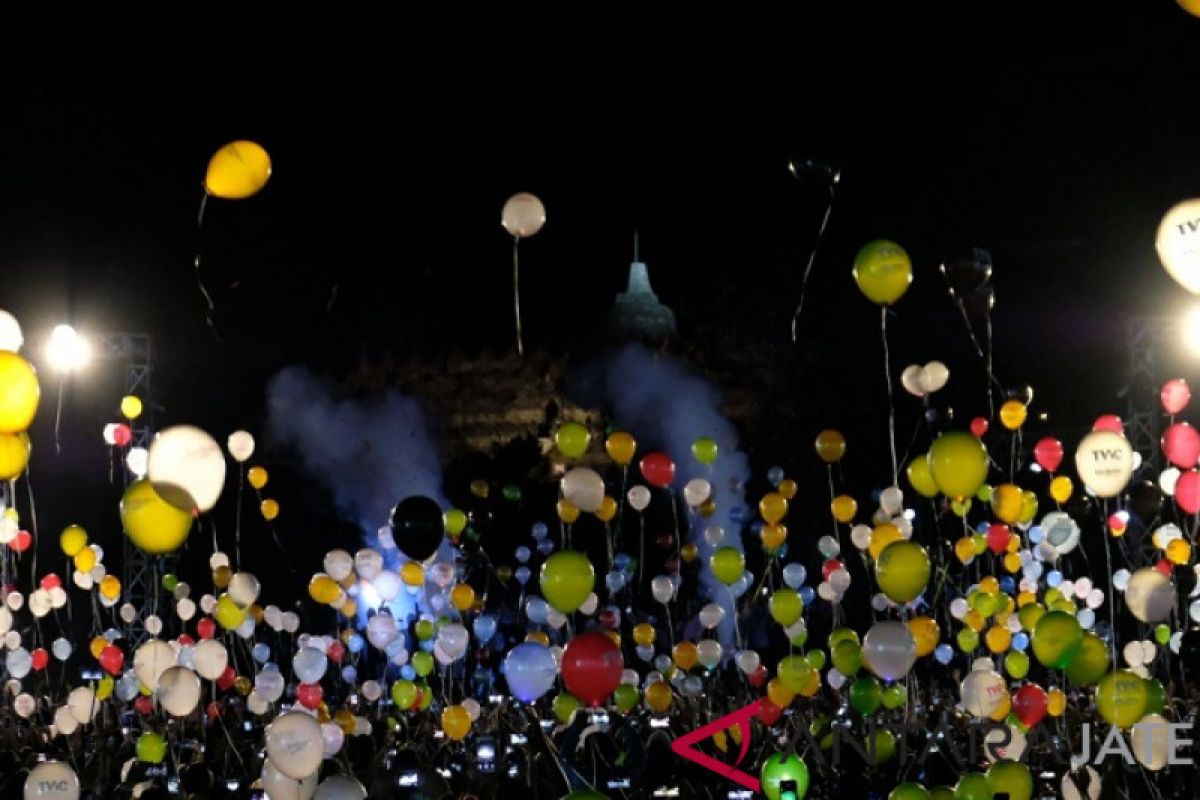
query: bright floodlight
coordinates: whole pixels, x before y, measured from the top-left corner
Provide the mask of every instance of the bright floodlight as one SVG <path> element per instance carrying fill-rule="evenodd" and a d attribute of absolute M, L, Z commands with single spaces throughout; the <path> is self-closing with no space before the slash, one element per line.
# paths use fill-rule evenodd
<path fill-rule="evenodd" d="M 72 326 L 62 324 L 55 327 L 52 332 L 46 347 L 46 355 L 52 367 L 63 372 L 70 372 L 81 368 L 90 360 L 91 350 L 89 343 L 76 332 Z"/>

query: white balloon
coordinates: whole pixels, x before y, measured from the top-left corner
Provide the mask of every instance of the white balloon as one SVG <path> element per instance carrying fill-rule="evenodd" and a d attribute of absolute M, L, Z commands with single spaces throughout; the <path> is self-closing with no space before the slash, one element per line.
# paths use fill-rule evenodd
<path fill-rule="evenodd" d="M 748 675 L 753 674 L 757 669 L 761 662 L 759 654 L 753 650 L 742 650 L 737 655 L 735 660 L 739 668 L 744 673 Z"/>
<path fill-rule="evenodd" d="M 1128 483 L 1133 471 L 1133 450 L 1127 439 L 1120 434 L 1110 431 L 1093 431 L 1080 442 L 1075 457 L 1077 470 L 1086 487 L 1099 497 L 1105 498 L 1117 496 Z"/>
<path fill-rule="evenodd" d="M 156 687 L 163 672 L 176 663 L 176 653 L 168 643 L 158 639 L 150 639 L 137 648 L 134 654 L 133 665 L 134 672 L 141 684 L 147 687 Z"/>
<path fill-rule="evenodd" d="M 86 725 L 92 721 L 99 709 L 99 703 L 93 690 L 88 687 L 77 687 L 69 693 L 66 706 L 74 719 L 80 724 Z"/>
<path fill-rule="evenodd" d="M 194 645 L 193 652 L 193 663 L 196 671 L 199 675 L 207 680 L 217 680 L 224 672 L 228 664 L 228 654 L 224 645 L 216 639 L 203 639 Z"/>
<path fill-rule="evenodd" d="M 28 650 L 22 647 L 18 647 L 9 651 L 5 657 L 5 665 L 8 672 L 13 678 L 21 679 L 28 675 L 32 667 L 32 657 Z"/>
<path fill-rule="evenodd" d="M 68 736 L 77 730 L 80 724 L 75 718 L 67 706 L 61 706 L 55 711 L 54 720 L 54 727 L 59 734 Z"/>
<path fill-rule="evenodd" d="M 39 764 L 30 771 L 24 786 L 24 800 L 78 800 L 80 793 L 80 782 L 72 767 L 62 761 L 47 761 Z"/>
<path fill-rule="evenodd" d="M 695 507 L 699 506 L 707 500 L 711 494 L 712 490 L 711 484 L 703 478 L 694 478 L 685 485 L 683 491 L 685 501 L 690 507 Z"/>
<path fill-rule="evenodd" d="M 699 663 L 703 666 L 710 669 L 714 668 L 720 662 L 723 652 L 722 644 L 717 639 L 703 639 L 697 645 L 697 654 Z"/>
<path fill-rule="evenodd" d="M 1173 743 L 1168 721 L 1158 713 L 1146 715 L 1132 727 L 1131 744 L 1134 756 L 1143 766 L 1152 771 L 1162 770 L 1167 765 Z"/>
<path fill-rule="evenodd" d="M 372 580 L 372 585 L 383 601 L 389 602 L 395 599 L 399 594 L 403 588 L 403 583 L 398 573 L 394 571 L 384 569 Z"/>
<path fill-rule="evenodd" d="M 150 446 L 147 473 L 154 488 L 163 499 L 175 506 L 188 511 L 197 510 L 203 512 L 210 510 L 216 504 L 225 483 L 226 463 L 220 447 L 206 432 L 194 426 L 181 425 L 169 428 L 159 433 Z"/>
<path fill-rule="evenodd" d="M 536 234 L 542 228 L 546 221 L 545 207 L 539 198 L 530 193 L 521 192 L 511 196 L 503 206 L 501 219 L 502 225 L 509 234 L 517 238 L 527 238 Z"/>
<path fill-rule="evenodd" d="M 1153 567 L 1143 567 L 1134 572 L 1130 578 L 1125 590 L 1125 602 L 1131 613 L 1142 622 L 1157 623 L 1167 619 L 1174 607 L 1175 587 L 1171 580 Z"/>
<path fill-rule="evenodd" d="M 671 582 L 668 576 L 662 575 L 653 577 L 651 585 L 652 595 L 657 602 L 665 604 L 670 601 L 674 594 L 674 586 Z"/>
<path fill-rule="evenodd" d="M 131 447 L 126 455 L 125 462 L 129 471 L 139 480 L 145 477 L 148 467 L 149 451 L 143 447 Z"/>
<path fill-rule="evenodd" d="M 253 437 L 249 432 L 242 430 L 238 430 L 231 434 L 227 440 L 227 448 L 231 456 L 239 463 L 243 463 L 249 459 L 253 455 L 255 448 L 255 441 Z"/>
<path fill-rule="evenodd" d="M 893 485 L 883 490 L 880 495 L 880 506 L 890 517 L 899 514 L 903 508 L 903 492 L 899 487 Z"/>
<path fill-rule="evenodd" d="M 906 367 L 901 374 L 901 383 L 904 389 L 911 394 L 918 397 L 924 396 L 925 390 L 922 384 L 922 380 L 923 368 L 917 364 L 913 364 Z"/>
<path fill-rule="evenodd" d="M 255 682 L 255 691 L 269 702 L 276 702 L 281 698 L 285 688 L 285 679 L 277 669 L 265 669 L 256 675 Z"/>
<path fill-rule="evenodd" d="M 989 763 L 1001 759 L 1019 761 L 1027 746 L 1027 737 L 1018 728 L 1010 725 L 1008 729 L 1007 744 L 1003 746 L 998 745 L 1006 739 L 1003 728 L 991 728 L 985 736 L 984 754 Z M 994 757 L 993 749 L 997 750 Z"/>
<path fill-rule="evenodd" d="M 326 672 L 328 665 L 328 659 L 324 652 L 314 647 L 302 647 L 293 658 L 292 666 L 296 678 L 302 682 L 311 684 L 319 682 Z"/>
<path fill-rule="evenodd" d="M 461 704 L 462 706 L 467 712 L 472 722 L 477 721 L 481 713 L 481 706 L 474 698 L 465 698 Z"/>
<path fill-rule="evenodd" d="M 0 309 L 0 350 L 14 352 L 18 352 L 23 343 L 23 335 L 18 321 L 12 314 Z"/>
<path fill-rule="evenodd" d="M 285 774 L 277 768 L 271 759 L 267 758 L 263 762 L 262 777 L 263 788 L 269 800 L 311 800 L 318 787 L 318 776 L 315 770 L 310 774 L 300 779 L 295 779 Z"/>
<path fill-rule="evenodd" d="M 182 666 L 173 666 L 163 672 L 157 684 L 156 695 L 161 706 L 172 716 L 183 717 L 193 712 L 199 703 L 201 692 L 201 682 L 196 673 Z"/>
<path fill-rule="evenodd" d="M 14 698 L 13 704 L 15 712 L 22 718 L 29 718 L 36 709 L 37 704 L 35 699 L 29 693 L 21 693 Z"/>
<path fill-rule="evenodd" d="M 916 659 L 916 642 L 911 632 L 905 624 L 895 621 L 882 621 L 874 624 L 864 637 L 862 645 L 863 659 L 870 670 L 886 681 L 895 681 L 908 673 Z"/>
<path fill-rule="evenodd" d="M 631 507 L 640 512 L 645 510 L 649 505 L 651 498 L 651 492 L 646 486 L 638 485 L 629 489 L 627 493 L 627 498 Z"/>
<path fill-rule="evenodd" d="M 1003 677 L 989 668 L 972 670 L 963 681 L 960 687 L 962 706 L 972 715 L 981 718 L 988 718 L 1003 703 L 1007 694 Z"/>
<path fill-rule="evenodd" d="M 715 628 L 721 623 L 725 616 L 725 609 L 720 605 L 716 603 L 709 603 L 702 608 L 699 613 L 699 620 L 704 627 L 710 630 Z"/>
<path fill-rule="evenodd" d="M 1064 774 L 1061 782 L 1062 800 L 1099 800 L 1102 789 L 1100 774 L 1092 766 L 1087 765 L 1084 770 L 1079 770 L 1073 773 Z M 1082 791 L 1086 785 L 1086 796 Z M 1086 772 L 1086 777 L 1080 773 Z"/>
<path fill-rule="evenodd" d="M 281 715 L 268 726 L 265 737 L 267 756 L 281 773 L 295 780 L 301 780 L 315 773 L 323 760 L 323 741 L 319 724 L 313 716 L 299 711 L 292 711 Z"/>
<path fill-rule="evenodd" d="M 376 550 L 369 548 L 362 548 L 354 556 L 355 568 L 360 578 L 368 582 L 374 580 L 383 568 L 383 556 Z"/>
<path fill-rule="evenodd" d="M 1080 538 L 1080 527 L 1070 516 L 1063 512 L 1055 511 L 1045 515 L 1040 523 L 1044 533 L 1043 543 L 1049 545 L 1055 558 L 1072 552 L 1078 545 Z"/>
<path fill-rule="evenodd" d="M 925 393 L 930 394 L 938 391 L 945 386 L 949 377 L 949 369 L 942 362 L 934 360 L 928 363 L 920 370 L 919 384 Z"/>
<path fill-rule="evenodd" d="M 389 614 L 376 614 L 368 619 L 366 629 L 367 639 L 374 648 L 384 650 L 399 635 L 395 619 Z"/>
<path fill-rule="evenodd" d="M 347 551 L 340 549 L 335 549 L 330 551 L 325 555 L 323 564 L 325 572 L 336 581 L 340 582 L 349 576 L 354 566 L 354 560 Z"/>
<path fill-rule="evenodd" d="M 438 634 L 437 641 L 445 652 L 451 656 L 452 660 L 456 660 L 464 654 L 469 643 L 469 634 L 463 625 L 456 623 L 452 623 L 442 627 Z"/>
<path fill-rule="evenodd" d="M 328 778 L 319 785 L 314 796 L 314 800 L 365 800 L 367 794 L 365 788 L 354 778 L 342 775 L 335 775 Z"/>
<path fill-rule="evenodd" d="M 289 633 L 294 633 L 298 630 L 300 621 L 297 613 L 290 611 L 282 613 L 281 622 L 283 630 Z"/>
<path fill-rule="evenodd" d="M 1200 294 L 1200 200 L 1192 199 L 1177 204 L 1165 214 L 1158 228 L 1155 245 L 1160 259 L 1167 272 L 1186 289 L 1194 294 Z"/>
<path fill-rule="evenodd" d="M 584 512 L 593 513 L 599 509 L 605 496 L 605 488 L 603 480 L 599 474 L 587 467 L 576 467 L 567 472 L 561 480 L 561 490 L 564 498 Z"/>
<path fill-rule="evenodd" d="M 341 728 L 337 724 L 330 722 L 321 724 L 322 737 L 323 741 L 323 756 L 328 759 L 336 755 L 341 749 L 343 745 L 345 736 Z"/>
<path fill-rule="evenodd" d="M 261 589 L 259 580 L 252 574 L 247 572 L 237 572 L 231 577 L 227 592 L 231 599 L 238 605 L 244 608 L 249 606 L 257 600 Z"/>
<path fill-rule="evenodd" d="M 178 617 L 183 621 L 188 621 L 194 617 L 196 612 L 196 603 L 190 599 L 185 597 L 176 603 L 176 612 Z"/>

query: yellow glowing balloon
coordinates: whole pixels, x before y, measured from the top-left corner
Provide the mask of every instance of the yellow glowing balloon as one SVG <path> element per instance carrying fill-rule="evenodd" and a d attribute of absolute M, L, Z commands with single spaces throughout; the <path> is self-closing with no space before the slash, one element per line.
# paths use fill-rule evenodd
<path fill-rule="evenodd" d="M 645 691 L 645 698 L 646 704 L 650 709 L 656 713 L 665 713 L 670 709 L 672 702 L 672 693 L 668 684 L 664 681 L 655 681 L 648 686 Z"/>
<path fill-rule="evenodd" d="M 916 643 L 916 650 L 918 657 L 923 657 L 932 653 L 939 643 L 940 637 L 940 631 L 937 622 L 929 616 L 918 616 L 909 620 L 908 627 Z"/>
<path fill-rule="evenodd" d="M 108 640 L 101 636 L 95 636 L 89 643 L 89 651 L 94 659 L 99 659 L 100 655 L 108 646 L 110 644 Z"/>
<path fill-rule="evenodd" d="M 577 520 L 580 514 L 580 509 L 565 498 L 560 498 L 557 502 L 556 510 L 561 521 L 567 524 L 572 524 Z"/>
<path fill-rule="evenodd" d="M 233 574 L 232 569 L 227 565 L 222 565 L 213 570 L 212 578 L 215 588 L 219 589 L 223 589 L 227 588 L 231 581 Z"/>
<path fill-rule="evenodd" d="M 760 514 L 764 521 L 771 523 L 775 523 L 782 519 L 786 514 L 788 509 L 788 501 L 782 495 L 777 492 L 770 492 L 761 499 L 759 505 Z"/>
<path fill-rule="evenodd" d="M 968 536 L 964 536 L 955 541 L 954 550 L 956 556 L 960 562 L 965 564 L 972 560 L 975 555 L 974 544 L 972 538 Z"/>
<path fill-rule="evenodd" d="M 878 240 L 869 243 L 860 250 L 855 259 L 852 274 L 863 294 L 872 302 L 882 305 L 891 305 L 900 299 L 910 286 L 913 276 L 912 265 L 907 253 L 896 243 L 884 240 Z"/>
<path fill-rule="evenodd" d="M 902 539 L 904 537 L 896 526 L 889 523 L 885 523 L 878 526 L 873 530 L 869 541 L 868 550 L 873 559 L 878 559 L 885 547 L 894 542 Z"/>
<path fill-rule="evenodd" d="M 421 565 L 414 561 L 408 561 L 403 564 L 400 569 L 400 575 L 404 583 L 409 586 L 414 587 L 422 586 L 425 582 L 425 572 Z"/>
<path fill-rule="evenodd" d="M 790 689 L 776 676 L 768 682 L 767 689 L 767 695 L 771 702 L 780 708 L 786 708 L 791 705 L 795 697 L 795 693 Z"/>
<path fill-rule="evenodd" d="M 30 440 L 27 433 L 23 432 L 16 433 L 0 433 L 0 479 L 5 481 L 14 480 L 20 476 L 28 465 L 31 449 Z"/>
<path fill-rule="evenodd" d="M 1008 553 L 1004 556 L 1003 563 L 1005 570 L 1011 574 L 1014 574 L 1022 568 L 1020 556 L 1016 553 Z M 1013 536 L 1013 540 L 1019 544 L 1019 539 Z"/>
<path fill-rule="evenodd" d="M 827 463 L 834 463 L 838 461 L 844 456 L 846 449 L 846 440 L 839 430 L 827 429 L 819 433 L 815 441 L 815 448 L 819 457 Z"/>
<path fill-rule="evenodd" d="M 691 563 L 697 558 L 699 553 L 698 546 L 693 543 L 686 543 L 680 549 L 680 556 L 685 563 Z"/>
<path fill-rule="evenodd" d="M 457 742 L 465 738 L 470 731 L 472 722 L 469 712 L 462 705 L 451 705 L 444 708 L 441 717 L 441 725 L 448 738 Z"/>
<path fill-rule="evenodd" d="M 851 523 L 857 512 L 857 503 L 854 498 L 848 495 L 840 495 L 831 500 L 831 511 L 834 518 L 841 523 Z"/>
<path fill-rule="evenodd" d="M 192 515 L 188 512 L 177 508 L 161 498 L 147 479 L 141 479 L 131 484 L 126 490 L 120 504 L 120 515 L 124 529 L 128 537 L 138 547 L 149 554 L 163 554 L 175 551 L 186 541 L 192 525 Z"/>
<path fill-rule="evenodd" d="M 993 488 L 991 499 L 991 505 L 993 512 L 999 520 L 1011 525 L 1017 522 L 1021 513 L 1023 501 L 1023 495 L 1020 487 L 1013 484 L 1001 484 Z"/>
<path fill-rule="evenodd" d="M 656 638 L 656 630 L 651 624 L 643 622 L 636 625 L 633 630 L 633 637 L 636 644 L 643 647 L 650 646 L 653 644 Z"/>
<path fill-rule="evenodd" d="M 1187 565 L 1190 561 L 1192 550 L 1190 543 L 1186 539 L 1178 538 L 1169 542 L 1166 551 L 1166 556 L 1171 563 L 1178 566 L 1183 565 Z"/>
<path fill-rule="evenodd" d="M 605 444 L 606 450 L 613 461 L 620 465 L 626 465 L 630 464 L 636 452 L 636 441 L 629 433 L 618 431 L 608 436 Z"/>
<path fill-rule="evenodd" d="M 341 594 L 342 590 L 335 580 L 328 575 L 321 573 L 314 576 L 310 581 L 308 588 L 309 595 L 315 601 L 322 604 L 332 603 Z"/>
<path fill-rule="evenodd" d="M 1065 693 L 1057 688 L 1053 688 L 1047 691 L 1047 710 L 1051 717 L 1060 717 L 1065 711 L 1067 699 Z"/>
<path fill-rule="evenodd" d="M 790 500 L 794 498 L 798 490 L 798 486 L 795 480 L 788 478 L 784 478 L 778 485 L 777 490 L 784 498 Z"/>
<path fill-rule="evenodd" d="M 618 509 L 618 505 L 615 499 L 610 496 L 604 496 L 599 507 L 595 512 L 595 516 L 603 522 L 609 522 L 615 517 Z"/>
<path fill-rule="evenodd" d="M 544 631 L 536 630 L 528 633 L 525 640 L 527 642 L 537 643 L 548 647 L 550 641 L 548 636 Z"/>
<path fill-rule="evenodd" d="M 459 583 L 451 590 L 450 597 L 451 603 L 454 608 L 461 612 L 469 610 L 475 602 L 475 591 L 471 585 L 464 583 Z"/>
<path fill-rule="evenodd" d="M 1002 653 L 1008 650 L 1011 644 L 1011 633 L 1007 628 L 998 626 L 990 627 L 985 636 L 985 642 L 989 650 L 993 653 Z"/>
<path fill-rule="evenodd" d="M 138 418 L 143 411 L 143 403 L 141 399 L 135 395 L 127 395 L 120 401 L 120 410 L 123 416 L 132 421 Z"/>
<path fill-rule="evenodd" d="M 237 605 L 227 594 L 222 594 L 219 598 L 213 615 L 216 621 L 226 630 L 232 630 L 238 628 L 245 620 L 247 616 L 246 610 Z"/>
<path fill-rule="evenodd" d="M 1015 431 L 1023 425 L 1026 420 L 1028 411 L 1024 403 L 1018 400 L 1014 399 L 1005 402 L 1001 407 L 999 414 L 1002 425 L 1007 429 L 1011 431 Z"/>
<path fill-rule="evenodd" d="M 121 588 L 121 582 L 116 576 L 109 574 L 102 579 L 99 585 L 99 593 L 106 599 L 111 601 L 115 600 L 120 596 Z"/>
<path fill-rule="evenodd" d="M 8 351 L 0 351 L 0 433 L 18 433 L 27 429 L 32 422 L 37 411 L 40 399 L 40 387 L 35 370 L 26 360 L 16 353 Z"/>
<path fill-rule="evenodd" d="M 697 645 L 690 641 L 685 641 L 680 642 L 674 646 L 672 653 L 673 660 L 677 667 L 685 671 L 692 669 L 698 662 L 698 650 Z"/>
<path fill-rule="evenodd" d="M 77 571 L 85 573 L 94 568 L 97 560 L 95 551 L 85 546 L 78 551 L 73 557 L 73 563 Z"/>
<path fill-rule="evenodd" d="M 1011 697 L 1006 690 L 999 704 L 990 716 L 991 721 L 1002 722 L 1009 714 L 1011 710 Z"/>
<path fill-rule="evenodd" d="M 75 524 L 65 527 L 60 536 L 60 548 L 66 557 L 73 557 L 87 546 L 88 540 L 88 536 L 86 530 Z"/>
<path fill-rule="evenodd" d="M 259 490 L 265 487 L 269 479 L 269 475 L 266 469 L 260 466 L 250 467 L 250 469 L 247 474 L 248 481 L 254 489 Z"/>
<path fill-rule="evenodd" d="M 277 518 L 280 512 L 280 506 L 278 502 L 271 498 L 266 498 L 261 501 L 260 508 L 261 513 L 265 520 L 271 521 Z"/>
<path fill-rule="evenodd" d="M 268 182 L 272 170 L 270 157 L 264 148 L 252 141 L 240 140 L 227 144 L 215 153 L 209 163 L 204 181 L 204 187 L 208 194 L 225 199 L 246 199 L 259 192 Z"/>
<path fill-rule="evenodd" d="M 1054 500 L 1059 503 L 1065 503 L 1071 496 L 1073 492 L 1073 483 L 1071 479 L 1063 474 L 1054 478 L 1051 482 L 1049 488 L 1049 493 Z"/>

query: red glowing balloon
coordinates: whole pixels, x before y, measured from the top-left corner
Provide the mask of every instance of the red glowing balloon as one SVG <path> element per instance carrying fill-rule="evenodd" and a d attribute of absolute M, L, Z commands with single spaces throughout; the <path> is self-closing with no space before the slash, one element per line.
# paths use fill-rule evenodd
<path fill-rule="evenodd" d="M 297 689 L 297 699 L 299 703 L 307 708 L 314 710 L 319 707 L 323 699 L 323 690 L 320 684 L 311 684 L 301 683 Z"/>
<path fill-rule="evenodd" d="M 619 618 L 616 611 L 611 608 L 605 608 L 599 613 L 598 618 L 600 622 L 606 629 L 611 630 L 615 629 L 619 623 Z"/>
<path fill-rule="evenodd" d="M 1024 685 L 1013 695 L 1012 704 L 1012 709 L 1022 723 L 1028 727 L 1036 726 L 1047 714 L 1048 699 L 1046 691 L 1035 684 L 1029 683 Z"/>
<path fill-rule="evenodd" d="M 326 654 L 329 660 L 335 663 L 341 663 L 345 657 L 346 649 L 342 642 L 336 640 L 331 643 L 327 649 Z"/>
<path fill-rule="evenodd" d="M 769 672 L 764 664 L 761 664 L 747 677 L 753 687 L 760 688 L 765 685 L 769 676 Z"/>
<path fill-rule="evenodd" d="M 40 671 L 46 668 L 49 662 L 49 653 L 43 648 L 37 648 L 31 652 L 31 660 L 32 666 L 35 671 Z"/>
<path fill-rule="evenodd" d="M 140 695 L 135 699 L 134 704 L 135 709 L 140 715 L 147 716 L 153 713 L 153 702 L 151 697 L 143 695 Z"/>
<path fill-rule="evenodd" d="M 1166 558 L 1162 558 L 1154 565 L 1157 570 L 1164 575 L 1169 578 L 1172 576 L 1173 566 L 1171 562 Z"/>
<path fill-rule="evenodd" d="M 32 535 L 27 531 L 21 530 L 16 535 L 9 546 L 14 550 L 19 553 L 26 551 L 32 544 Z"/>
<path fill-rule="evenodd" d="M 561 672 L 566 689 L 584 704 L 595 707 L 603 703 L 619 686 L 624 665 L 620 649 L 608 636 L 594 631 L 578 635 L 568 643 L 562 655 Z"/>
<path fill-rule="evenodd" d="M 1194 514 L 1200 511 L 1200 474 L 1194 470 L 1189 470 L 1181 474 L 1177 481 L 1175 489 L 1175 499 L 1177 504 L 1185 513 Z"/>
<path fill-rule="evenodd" d="M 194 645 L 196 640 L 187 633 L 183 633 L 178 637 L 177 641 L 181 646 Z"/>
<path fill-rule="evenodd" d="M 1181 469 L 1192 469 L 1200 459 L 1200 432 L 1185 421 L 1169 426 L 1163 433 L 1161 439 L 1161 447 L 1170 462 Z"/>
<path fill-rule="evenodd" d="M 769 727 L 774 725 L 782 715 L 783 709 L 776 705 L 767 697 L 762 698 L 760 708 L 757 716 L 760 722 Z"/>
<path fill-rule="evenodd" d="M 226 691 L 232 687 L 237 677 L 236 671 L 232 665 L 227 665 L 225 669 L 219 677 L 216 682 L 219 689 Z"/>
<path fill-rule="evenodd" d="M 1044 437 L 1036 443 L 1034 450 L 1034 456 L 1037 463 L 1044 469 L 1050 472 L 1056 471 L 1061 464 L 1064 456 L 1064 450 L 1062 442 L 1053 437 Z"/>
<path fill-rule="evenodd" d="M 223 703 L 214 700 L 207 705 L 206 712 L 208 718 L 215 721 L 220 718 L 223 712 Z"/>
<path fill-rule="evenodd" d="M 41 588 L 48 591 L 62 586 L 62 579 L 56 574 L 52 573 L 43 577 L 40 582 Z"/>
<path fill-rule="evenodd" d="M 824 562 L 822 566 L 822 573 L 824 580 L 828 581 L 833 573 L 844 567 L 843 562 L 835 558 L 831 558 Z"/>
<path fill-rule="evenodd" d="M 203 617 L 197 623 L 197 634 L 202 639 L 211 639 L 215 636 L 216 630 L 216 623 L 211 617 Z"/>
<path fill-rule="evenodd" d="M 987 546 L 993 553 L 998 555 L 1004 552 L 1007 548 L 1012 535 L 1011 531 L 1007 525 L 997 523 L 990 526 L 986 535 L 986 542 Z"/>
<path fill-rule="evenodd" d="M 985 435 L 989 428 L 989 424 L 987 419 L 983 417 L 975 417 L 970 423 L 970 430 L 972 434 L 978 438 L 982 438 Z"/>
<path fill-rule="evenodd" d="M 121 648 L 115 645 L 111 644 L 103 649 L 98 660 L 102 668 L 110 674 L 115 676 L 121 673 L 125 659 L 125 655 Z"/>
<path fill-rule="evenodd" d="M 120 423 L 113 430 L 113 435 L 114 443 L 120 447 L 126 447 L 132 442 L 132 432 L 128 424 Z"/>
<path fill-rule="evenodd" d="M 1114 414 L 1108 414 L 1098 417 L 1093 426 L 1092 431 L 1107 431 L 1123 435 L 1124 430 L 1124 426 L 1123 422 L 1119 416 Z"/>
<path fill-rule="evenodd" d="M 670 485 L 674 481 L 676 468 L 674 462 L 666 455 L 660 452 L 652 452 L 645 455 L 640 462 L 640 469 L 645 480 L 653 486 L 660 488 L 664 488 Z"/>
<path fill-rule="evenodd" d="M 1181 378 L 1177 378 L 1167 381 L 1163 386 L 1160 393 L 1160 399 L 1165 412 L 1172 415 L 1180 413 L 1187 405 L 1191 398 L 1190 388 L 1185 380 Z"/>

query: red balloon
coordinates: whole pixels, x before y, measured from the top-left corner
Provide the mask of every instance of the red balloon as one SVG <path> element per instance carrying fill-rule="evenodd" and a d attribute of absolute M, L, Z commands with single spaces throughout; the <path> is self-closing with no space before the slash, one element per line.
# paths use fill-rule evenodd
<path fill-rule="evenodd" d="M 134 706 L 136 711 L 143 716 L 147 716 L 153 713 L 153 702 L 151 697 L 143 695 L 139 695 L 134 702 Z"/>
<path fill-rule="evenodd" d="M 15 552 L 24 552 L 32 545 L 32 536 L 28 531 L 20 530 L 9 545 Z"/>
<path fill-rule="evenodd" d="M 1176 504 L 1186 513 L 1193 514 L 1200 512 L 1200 474 L 1194 470 L 1189 470 L 1181 474 L 1176 484 L 1175 493 Z"/>
<path fill-rule="evenodd" d="M 999 555 L 1004 552 L 1007 548 L 1012 535 L 1011 531 L 1007 525 L 997 523 L 990 526 L 987 533 L 986 538 L 987 547 L 995 554 Z"/>
<path fill-rule="evenodd" d="M 297 699 L 299 703 L 307 708 L 315 710 L 319 706 L 323 699 L 323 690 L 320 684 L 313 684 L 301 683 L 297 689 Z"/>
<path fill-rule="evenodd" d="M 209 719 L 216 720 L 220 718 L 223 712 L 223 705 L 220 701 L 211 701 L 206 708 L 206 713 Z"/>
<path fill-rule="evenodd" d="M 1169 578 L 1172 576 L 1173 566 L 1171 562 L 1166 558 L 1162 558 L 1153 566 L 1164 575 Z"/>
<path fill-rule="evenodd" d="M 43 648 L 37 648 L 31 652 L 31 659 L 33 670 L 40 671 L 45 669 L 49 662 L 49 653 Z"/>
<path fill-rule="evenodd" d="M 595 707 L 606 701 L 619 685 L 624 665 L 620 649 L 607 635 L 595 632 L 587 632 L 577 636 L 568 643 L 562 655 L 561 672 L 566 689 L 584 704 Z"/>
<path fill-rule="evenodd" d="M 676 468 L 674 462 L 666 455 L 660 452 L 650 452 L 643 457 L 640 462 L 640 470 L 646 481 L 655 487 L 664 488 L 668 486 L 674 481 Z"/>
<path fill-rule="evenodd" d="M 620 622 L 617 612 L 611 608 L 605 608 L 598 614 L 598 619 L 603 626 L 609 630 L 614 630 Z"/>
<path fill-rule="evenodd" d="M 177 641 L 181 646 L 194 645 L 195 641 L 188 633 L 183 633 L 178 637 Z"/>
<path fill-rule="evenodd" d="M 828 581 L 833 573 L 844 567 L 843 562 L 835 558 L 831 558 L 824 562 L 822 566 L 822 573 L 824 580 Z"/>
<path fill-rule="evenodd" d="M 225 669 L 219 677 L 216 682 L 219 689 L 226 691 L 232 687 L 237 677 L 236 671 L 232 665 L 227 665 Z"/>
<path fill-rule="evenodd" d="M 115 445 L 120 447 L 124 447 L 130 444 L 132 440 L 132 432 L 128 424 L 120 423 L 113 430 L 113 437 Z"/>
<path fill-rule="evenodd" d="M 776 705 L 768 698 L 764 697 L 761 701 L 761 705 L 757 717 L 763 724 L 769 727 L 774 725 L 779 719 L 782 714 L 783 709 Z"/>
<path fill-rule="evenodd" d="M 103 649 L 98 660 L 102 668 L 112 675 L 117 675 L 121 673 L 124 664 L 125 656 L 120 647 L 110 644 Z"/>
<path fill-rule="evenodd" d="M 982 438 L 987 432 L 989 427 L 988 420 L 983 417 L 975 417 L 970 423 L 970 431 L 977 438 Z"/>
<path fill-rule="evenodd" d="M 216 624 L 214 620 L 209 617 L 202 617 L 197 623 L 197 633 L 201 639 L 211 639 L 215 636 L 216 630 Z"/>
<path fill-rule="evenodd" d="M 1038 724 L 1044 717 L 1047 712 L 1048 700 L 1047 693 L 1041 687 L 1031 683 L 1026 683 L 1013 695 L 1012 704 L 1012 710 L 1026 727 L 1032 727 Z"/>
<path fill-rule="evenodd" d="M 1099 417 L 1095 422 L 1092 431 L 1107 431 L 1123 435 L 1124 429 L 1124 425 L 1120 417 L 1114 414 L 1107 414 Z"/>
<path fill-rule="evenodd" d="M 345 646 L 339 641 L 335 640 L 328 646 L 326 654 L 329 660 L 335 663 L 341 663 L 344 658 L 346 650 Z"/>
<path fill-rule="evenodd" d="M 1197 462 L 1200 458 L 1200 432 L 1185 421 L 1169 426 L 1161 436 L 1161 446 L 1164 453 L 1172 464 L 1183 469 L 1190 469 L 1196 466 Z"/>
<path fill-rule="evenodd" d="M 1050 472 L 1056 471 L 1061 464 L 1064 456 L 1064 450 L 1062 442 L 1053 437 L 1044 437 L 1036 443 L 1034 450 L 1034 456 L 1037 463 L 1044 469 Z"/>
<path fill-rule="evenodd" d="M 1163 386 L 1160 393 L 1160 399 L 1165 412 L 1172 415 L 1180 413 L 1187 405 L 1191 398 L 1190 388 L 1185 380 L 1181 378 L 1177 378 L 1167 381 Z"/>
<path fill-rule="evenodd" d="M 54 588 L 61 587 L 62 583 L 61 578 L 56 574 L 52 573 L 43 577 L 40 582 L 40 587 L 48 591 Z"/>
<path fill-rule="evenodd" d="M 753 673 L 748 676 L 750 682 L 755 688 L 760 688 L 766 684 L 769 674 L 766 666 L 760 663 Z"/>

